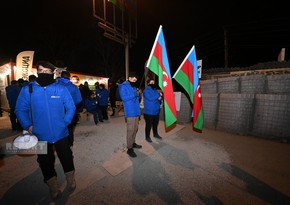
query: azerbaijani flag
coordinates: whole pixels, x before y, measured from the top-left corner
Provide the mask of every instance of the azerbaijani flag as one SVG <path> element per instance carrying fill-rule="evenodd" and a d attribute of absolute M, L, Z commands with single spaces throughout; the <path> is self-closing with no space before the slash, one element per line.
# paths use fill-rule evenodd
<path fill-rule="evenodd" d="M 162 91 L 163 91 L 164 99 L 164 106 L 165 124 L 166 128 L 167 128 L 176 122 L 177 118 L 175 101 L 173 89 L 171 75 L 170 70 L 167 53 L 164 37 L 162 29 L 162 26 L 160 25 L 155 41 L 148 60 L 147 63 L 146 67 L 158 76 L 158 84 Z"/>
<path fill-rule="evenodd" d="M 173 77 L 184 89 L 187 93 L 190 99 L 191 103 L 193 103 L 193 127 L 198 130 L 202 131 L 204 123 L 204 117 L 202 105 L 202 101 L 200 85 L 198 75 L 198 69 L 196 57 L 195 47 L 193 46 L 175 73 Z"/>

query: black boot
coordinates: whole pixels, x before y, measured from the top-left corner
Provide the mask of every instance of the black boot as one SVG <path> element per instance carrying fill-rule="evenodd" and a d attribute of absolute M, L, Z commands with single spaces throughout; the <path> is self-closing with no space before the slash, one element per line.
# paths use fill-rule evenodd
<path fill-rule="evenodd" d="M 151 143 L 152 141 L 150 137 L 146 137 L 146 141 Z"/>
<path fill-rule="evenodd" d="M 127 150 L 127 154 L 131 157 L 133 158 L 137 157 L 136 153 L 134 152 L 133 148 L 131 148 Z"/>

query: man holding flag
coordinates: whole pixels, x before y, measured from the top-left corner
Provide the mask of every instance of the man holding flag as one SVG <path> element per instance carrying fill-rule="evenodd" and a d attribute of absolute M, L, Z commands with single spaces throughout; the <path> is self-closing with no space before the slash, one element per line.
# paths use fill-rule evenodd
<path fill-rule="evenodd" d="M 175 100 L 174 95 L 172 83 L 170 69 L 167 54 L 165 42 L 163 33 L 162 28 L 160 25 L 157 35 L 152 49 L 148 60 L 146 66 L 150 70 L 158 76 L 158 84 L 162 91 L 163 91 L 164 99 L 164 110 L 165 124 L 166 128 L 167 128 L 175 123 L 177 119 L 176 110 Z"/>
<path fill-rule="evenodd" d="M 141 114 L 140 105 L 141 94 L 140 90 L 137 89 L 137 77 L 136 73 L 132 72 L 130 72 L 128 76 L 128 80 L 118 85 L 119 93 L 123 103 L 127 128 L 127 134 L 126 138 L 127 142 L 127 154 L 131 157 L 137 157 L 137 154 L 135 153 L 133 148 L 137 148 L 138 149 L 142 148 L 142 145 L 137 144 L 136 141 L 136 137 L 138 129 L 139 123 L 139 119 Z"/>
<path fill-rule="evenodd" d="M 188 54 L 185 58 L 173 77 L 184 89 L 187 93 L 193 106 L 193 129 L 197 130 L 197 131 L 201 132 L 204 124 L 204 116 L 202 106 L 202 102 L 200 86 L 198 75 L 198 69 L 195 48 L 194 45 Z"/>

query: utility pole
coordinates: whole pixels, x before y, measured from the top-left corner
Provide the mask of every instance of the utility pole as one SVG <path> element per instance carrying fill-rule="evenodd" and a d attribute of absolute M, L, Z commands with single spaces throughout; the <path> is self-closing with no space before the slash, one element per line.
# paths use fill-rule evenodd
<path fill-rule="evenodd" d="M 101 1 L 93 0 L 93 16 L 99 20 L 98 26 L 104 30 L 104 36 L 107 38 L 124 45 L 125 49 L 125 65 L 126 79 L 128 79 L 129 71 L 129 49 L 135 41 L 137 37 L 137 16 L 133 17 L 128 13 L 133 12 L 137 12 L 137 0 L 127 0 L 117 3 L 115 1 L 105 0 Z M 107 13 L 113 14 L 111 16 L 107 14 Z M 116 6 L 119 11 L 116 11 Z M 130 12 L 128 11 L 130 7 Z"/>
<path fill-rule="evenodd" d="M 126 79 L 128 79 L 129 75 L 128 77 L 129 73 L 129 42 L 130 38 L 129 40 L 128 35 L 126 35 L 125 38 L 125 69 Z"/>

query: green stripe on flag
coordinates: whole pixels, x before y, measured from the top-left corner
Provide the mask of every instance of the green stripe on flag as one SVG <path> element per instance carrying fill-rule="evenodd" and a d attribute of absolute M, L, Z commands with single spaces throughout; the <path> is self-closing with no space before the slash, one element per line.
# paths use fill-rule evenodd
<path fill-rule="evenodd" d="M 193 95 L 194 97 L 193 85 L 194 84 L 190 83 L 190 79 L 189 79 L 187 74 L 186 74 L 181 70 L 179 70 L 174 78 L 184 89 L 186 91 L 190 98 L 191 103 L 193 103 Z"/>
<path fill-rule="evenodd" d="M 160 72 L 159 74 L 160 70 L 162 74 L 162 68 L 159 64 L 158 59 L 154 56 L 152 56 L 151 61 L 150 61 L 148 66 L 153 73 L 159 76 Z"/>
<path fill-rule="evenodd" d="M 165 116 L 165 122 L 166 128 L 170 126 L 171 125 L 176 122 L 176 118 L 169 107 L 166 101 L 164 101 L 164 112 L 166 113 Z"/>
<path fill-rule="evenodd" d="M 194 125 L 194 128 L 201 130 L 203 129 L 204 123 L 204 116 L 203 109 L 201 109 L 196 122 Z"/>

